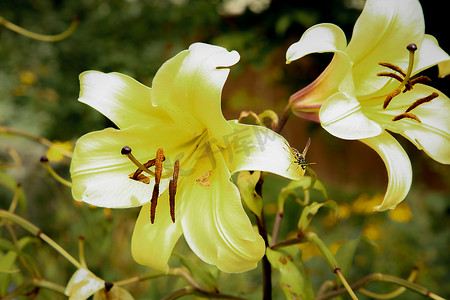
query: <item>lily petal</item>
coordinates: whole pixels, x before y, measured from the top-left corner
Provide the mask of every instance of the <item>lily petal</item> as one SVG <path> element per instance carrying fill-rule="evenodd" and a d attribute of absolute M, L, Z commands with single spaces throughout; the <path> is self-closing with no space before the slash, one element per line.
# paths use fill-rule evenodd
<path fill-rule="evenodd" d="M 407 138 L 420 149 L 425 151 L 430 157 L 439 162 L 445 164 L 450 164 L 450 121 L 449 117 L 450 111 L 450 99 L 440 91 L 428 86 L 420 84 L 416 84 L 413 90 L 406 93 L 402 93 L 395 97 L 385 111 L 381 109 L 383 99 L 373 99 L 373 101 L 363 103 L 364 105 L 363 110 L 368 117 L 375 120 L 388 130 L 401 134 Z M 396 121 L 391 121 L 394 117 L 403 113 L 415 100 L 427 97 L 433 93 L 440 95 L 429 102 L 420 105 L 410 111 L 420 119 L 420 122 L 412 119 L 406 118 Z"/>
<path fill-rule="evenodd" d="M 338 92 L 329 97 L 322 106 L 319 115 L 320 120 L 323 128 L 333 135 L 343 139 L 349 139 L 349 140 L 366 138 L 379 135 L 383 130 L 378 124 L 370 119 L 362 112 L 360 104 L 356 98 L 347 94 L 342 92 Z"/>
<path fill-rule="evenodd" d="M 175 245 L 182 233 L 181 227 L 177 217 L 178 211 L 176 213 L 176 222 L 173 224 L 170 216 L 168 191 L 159 196 L 156 212 L 155 222 L 152 224 L 150 221 L 150 203 L 144 205 L 141 209 L 133 232 L 131 249 L 133 258 L 139 263 L 161 271 L 167 271 L 168 267 L 167 263 Z"/>
<path fill-rule="evenodd" d="M 356 91 L 356 95 L 368 95 L 383 87 L 390 80 L 385 77 L 376 76 L 377 73 L 384 71 L 384 68 L 378 65 L 379 62 L 389 62 L 398 65 L 406 70 L 409 58 L 409 53 L 406 49 L 406 46 L 411 43 L 416 43 L 420 50 L 422 40 L 424 35 L 424 20 L 421 6 L 417 0 L 368 0 L 362 12 L 355 25 L 352 36 L 347 48 L 347 52 L 354 64 L 352 69 L 355 82 Z M 399 51 L 399 49 L 404 49 L 404 51 Z"/>
<path fill-rule="evenodd" d="M 207 127 L 211 136 L 220 137 L 230 133 L 231 129 L 222 114 L 221 107 L 221 92 L 230 70 L 227 68 L 239 61 L 239 54 L 235 51 L 228 52 L 225 48 L 199 43 L 190 46 L 189 50 L 184 51 L 168 61 L 160 68 L 153 81 L 152 98 L 154 104 L 160 107 L 173 117 L 176 122 L 193 133 L 198 133 Z"/>
<path fill-rule="evenodd" d="M 218 149 L 212 151 L 214 155 L 216 168 L 211 170 L 199 179 L 193 181 L 190 177 L 183 181 L 181 211 L 181 222 L 185 238 L 191 249 L 205 262 L 216 265 L 219 269 L 225 272 L 243 272 L 255 268 L 265 251 L 265 245 L 261 236 L 254 230 L 250 221 L 243 208 L 238 189 L 230 180 L 230 174 Z"/>
<path fill-rule="evenodd" d="M 299 180 L 303 175 L 305 171 L 299 166 L 293 163 L 294 158 L 291 153 L 287 141 L 281 136 L 266 127 L 259 126 L 240 124 L 235 120 L 229 122 L 232 126 L 234 131 L 233 135 L 229 137 L 226 144 L 228 144 L 227 148 L 222 152 L 228 168 L 231 173 L 247 170 L 264 171 L 273 173 L 294 180 Z"/>
<path fill-rule="evenodd" d="M 350 59 L 345 52 L 346 42 L 346 38 L 344 33 L 337 25 L 325 23 L 316 25 L 307 30 L 302 36 L 300 40 L 289 47 L 286 54 L 287 63 L 299 59 L 308 54 L 315 53 L 332 52 L 336 53 L 329 65 L 318 78 L 306 87 L 290 97 L 290 103 L 294 103 L 292 107 L 295 114 L 296 106 L 302 106 L 314 104 L 321 104 L 329 96 L 336 91 L 342 79 L 351 67 Z"/>
<path fill-rule="evenodd" d="M 387 168 L 389 180 L 387 190 L 383 202 L 378 206 L 374 208 L 375 210 L 382 211 L 389 209 L 394 209 L 407 195 L 412 182 L 412 170 L 410 160 L 400 144 L 388 133 L 384 131 L 383 133 L 378 136 L 360 140 L 376 151 L 383 160 Z"/>
<path fill-rule="evenodd" d="M 419 49 L 416 54 L 414 75 L 428 68 L 437 64 L 439 65 L 439 77 L 444 77 L 450 73 L 450 57 L 445 51 L 440 48 L 437 39 L 430 35 L 425 35 L 425 36 L 420 49 Z M 447 68 L 444 66 L 449 65 Z"/>
<path fill-rule="evenodd" d="M 97 277 L 91 272 L 87 269 L 81 268 L 76 271 L 71 278 L 68 283 L 65 290 L 65 295 L 69 297 L 70 300 L 82 300 L 87 299 L 95 293 L 103 288 L 105 283 L 104 281 Z"/>
<path fill-rule="evenodd" d="M 106 74 L 98 71 L 90 71 L 80 74 L 80 83 L 81 87 L 79 101 L 87 104 L 94 108 L 112 121 L 120 128 L 124 128 L 139 124 L 145 125 L 149 119 L 163 120 L 167 121 L 171 119 L 165 114 L 152 106 L 150 88 L 143 85 L 132 78 L 119 73 L 110 73 Z"/>
<path fill-rule="evenodd" d="M 148 127 L 133 126 L 122 130 L 116 130 L 111 128 L 86 134 L 77 141 L 72 159 L 71 169 L 72 181 L 72 192 L 74 199 L 103 207 L 130 207 L 142 205 L 150 201 L 153 188 L 154 180 L 150 177 L 150 183 L 146 184 L 129 178 L 130 174 L 134 172 L 137 168 L 129 159 L 121 155 L 121 149 L 125 146 L 131 147 L 134 156 L 143 163 L 155 157 L 156 152 L 159 147 L 164 147 L 168 161 L 174 162 L 176 153 L 189 154 L 195 146 L 191 141 L 192 137 L 186 135 L 182 132 L 177 132 L 170 128 L 161 127 L 158 123 Z M 162 192 L 167 188 L 168 180 L 161 180 L 160 191 Z"/>

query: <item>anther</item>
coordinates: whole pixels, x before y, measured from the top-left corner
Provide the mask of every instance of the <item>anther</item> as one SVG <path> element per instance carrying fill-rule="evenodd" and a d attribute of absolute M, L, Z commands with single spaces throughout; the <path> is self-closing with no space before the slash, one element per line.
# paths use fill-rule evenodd
<path fill-rule="evenodd" d="M 383 109 L 386 109 L 389 104 L 390 103 L 392 99 L 400 93 L 400 90 L 398 89 L 394 90 L 393 92 L 386 96 L 386 98 L 383 104 Z"/>
<path fill-rule="evenodd" d="M 415 120 L 419 122 L 420 123 L 422 123 L 420 119 L 415 115 L 414 114 L 405 112 L 406 113 L 403 113 L 394 117 L 392 120 L 393 121 L 398 121 L 402 119 L 407 118 Z"/>
<path fill-rule="evenodd" d="M 165 158 L 162 147 L 157 150 L 155 161 L 155 181 L 151 202 L 150 219 L 152 224 L 154 223 L 156 212 L 157 201 L 159 194 L 159 186 L 161 178 L 162 172 L 162 164 L 165 159 Z"/>
<path fill-rule="evenodd" d="M 405 112 L 407 113 L 409 112 L 418 106 L 424 103 L 430 102 L 431 101 L 439 96 L 439 94 L 435 92 L 426 97 L 422 98 L 421 98 L 417 100 L 409 107 L 408 108 Z"/>
<path fill-rule="evenodd" d="M 394 71 L 396 71 L 402 75 L 403 77 L 406 76 L 406 73 L 399 67 L 393 64 L 385 62 L 380 62 L 379 65 L 386 67 Z M 380 74 L 379 76 L 381 76 Z"/>
<path fill-rule="evenodd" d="M 175 223 L 175 197 L 177 186 L 178 177 L 179 171 L 179 161 L 178 158 L 175 162 L 174 167 L 173 179 L 169 181 L 169 202 L 170 212 L 171 218 L 173 223 Z"/>

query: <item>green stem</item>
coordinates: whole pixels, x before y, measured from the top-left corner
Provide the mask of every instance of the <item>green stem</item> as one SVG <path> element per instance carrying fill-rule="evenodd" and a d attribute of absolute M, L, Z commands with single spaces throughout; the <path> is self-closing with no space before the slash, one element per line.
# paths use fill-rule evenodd
<path fill-rule="evenodd" d="M 78 25 L 79 21 L 77 17 L 73 19 L 69 27 L 63 32 L 59 34 L 53 35 L 44 35 L 35 33 L 27 30 L 8 21 L 0 16 L 0 24 L 11 30 L 15 32 L 33 39 L 49 42 L 54 42 L 62 40 L 66 38 L 72 34 Z"/>
<path fill-rule="evenodd" d="M 288 103 L 284 110 L 282 115 L 278 122 L 277 128 L 274 131 L 277 133 L 281 133 L 281 132 L 290 116 L 292 112 L 290 104 Z"/>
<path fill-rule="evenodd" d="M 305 235 L 306 240 L 307 240 L 313 243 L 319 250 L 322 253 L 326 260 L 330 268 L 334 273 L 336 269 L 340 269 L 340 268 L 335 258 L 328 248 L 320 238 L 315 233 L 311 232 L 307 232 Z"/>
<path fill-rule="evenodd" d="M 58 252 L 62 255 L 78 269 L 83 268 L 83 266 L 64 249 L 58 244 L 45 234 L 41 232 L 41 230 L 33 224 L 23 218 L 16 215 L 7 211 L 0 209 L 0 218 L 2 218 L 13 222 L 17 224 L 29 232 L 33 235 L 41 239 Z"/>
<path fill-rule="evenodd" d="M 272 300 L 272 287 L 271 270 L 271 266 L 269 260 L 265 254 L 262 259 L 263 284 L 263 300 Z M 260 217 L 255 214 L 258 230 L 264 241 L 266 247 L 269 247 L 268 235 L 265 220 L 263 208 L 262 207 Z M 261 172 L 260 177 L 258 181 L 255 186 L 255 191 L 262 199 L 262 185 L 264 181 L 264 174 L 265 173 Z"/>
<path fill-rule="evenodd" d="M 426 288 L 422 286 L 404 279 L 389 275 L 378 273 L 373 273 L 363 278 L 350 286 L 351 288 L 355 290 L 359 289 L 373 281 L 378 282 L 394 283 L 395 284 L 406 288 L 417 293 L 429 298 L 436 300 L 445 300 L 445 299 L 431 292 Z M 319 297 L 315 298 L 315 300 L 324 300 L 336 297 L 347 292 L 346 288 L 340 288 L 340 289 L 332 291 L 328 293 L 324 294 Z"/>
<path fill-rule="evenodd" d="M 132 283 L 146 280 L 156 278 L 167 275 L 166 273 L 158 272 L 150 272 L 142 275 L 138 275 L 130 278 L 115 282 L 114 283 L 115 286 L 119 286 L 128 284 Z"/>
<path fill-rule="evenodd" d="M 32 283 L 36 286 L 43 288 L 45 288 L 64 295 L 66 287 L 43 279 L 33 279 Z"/>
<path fill-rule="evenodd" d="M 0 126 L 0 133 L 3 133 L 16 135 L 28 138 L 40 143 L 44 145 L 49 148 L 53 146 L 55 144 L 54 143 L 47 139 L 43 137 L 30 134 L 30 133 L 20 130 L 4 126 Z M 72 153 L 69 151 L 61 151 L 62 154 L 67 157 L 72 157 Z M 1 23 L 2 18 L 0 16 L 0 25 Z"/>

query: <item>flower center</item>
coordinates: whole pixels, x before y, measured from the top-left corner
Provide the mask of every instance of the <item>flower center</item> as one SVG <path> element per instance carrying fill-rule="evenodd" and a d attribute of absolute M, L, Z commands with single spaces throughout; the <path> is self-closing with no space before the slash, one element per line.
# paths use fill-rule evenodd
<path fill-rule="evenodd" d="M 159 187 L 161 178 L 169 178 L 171 175 L 162 173 L 163 168 L 162 164 L 165 158 L 162 148 L 159 148 L 156 153 L 156 157 L 143 164 L 137 160 L 131 152 L 133 152 L 129 146 L 124 146 L 121 151 L 121 154 L 126 156 L 137 166 L 137 170 L 129 175 L 129 178 L 146 184 L 150 184 L 150 178 L 143 174 L 142 173 L 144 172 L 155 178 L 155 182 L 152 195 L 151 202 L 150 220 L 153 225 L 155 219 L 157 202 L 159 194 Z M 179 160 L 177 159 L 174 164 L 174 170 L 173 168 L 172 178 L 169 182 L 169 202 L 171 219 L 174 224 L 175 220 L 175 197 L 179 172 Z M 151 171 L 149 168 L 154 166 L 155 171 Z"/>
<path fill-rule="evenodd" d="M 390 72 L 381 72 L 376 75 L 379 76 L 383 76 L 392 78 L 400 82 L 400 85 L 393 91 L 387 95 L 384 101 L 383 105 L 383 109 L 387 108 L 393 98 L 398 95 L 402 92 L 405 93 L 413 89 L 413 86 L 418 83 L 427 83 L 431 81 L 430 77 L 424 76 L 419 76 L 411 79 L 411 76 L 414 64 L 415 51 L 417 50 L 417 45 L 413 43 L 406 47 L 409 52 L 409 62 L 407 72 L 403 71 L 400 67 L 393 64 L 384 62 L 380 62 L 379 65 L 380 65 L 388 68 L 398 73 Z M 421 123 L 420 119 L 414 114 L 409 112 L 414 109 L 420 105 L 431 101 L 440 95 L 434 91 L 433 93 L 425 97 L 418 99 L 406 109 L 404 113 L 398 115 L 393 118 L 392 121 L 397 121 L 406 118 L 412 119 L 417 121 Z"/>

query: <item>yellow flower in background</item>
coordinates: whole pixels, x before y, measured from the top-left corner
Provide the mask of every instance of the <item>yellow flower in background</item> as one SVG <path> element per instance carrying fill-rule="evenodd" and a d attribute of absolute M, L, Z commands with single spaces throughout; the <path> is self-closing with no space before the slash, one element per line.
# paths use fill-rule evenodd
<path fill-rule="evenodd" d="M 420 149 L 424 150 L 433 159 L 444 164 L 450 164 L 450 100 L 443 93 L 424 84 L 430 79 L 416 74 L 434 65 L 439 65 L 440 77 L 450 73 L 450 56 L 439 47 L 435 38 L 424 33 L 424 20 L 421 6 L 417 0 L 368 0 L 361 15 L 355 25 L 351 41 L 347 44 L 344 32 L 334 24 L 319 24 L 308 29 L 297 43 L 291 45 L 286 54 L 288 63 L 311 53 L 334 52 L 334 57 L 330 64 L 318 78 L 308 86 L 290 97 L 292 111 L 299 116 L 320 122 L 323 128 L 337 137 L 352 140 L 358 139 L 374 149 L 384 161 L 388 170 L 389 181 L 384 201 L 374 209 L 380 210 L 393 209 L 407 196 L 412 180 L 412 172 L 409 158 L 401 146 L 388 131 L 398 133 L 404 136 Z"/>
<path fill-rule="evenodd" d="M 73 186 L 72 191 L 74 199 L 102 207 L 121 208 L 142 206 L 132 237 L 132 255 L 137 262 L 161 270 L 165 270 L 173 248 L 182 233 L 193 251 L 203 260 L 226 272 L 240 272 L 255 268 L 265 251 L 264 241 L 254 229 L 242 206 L 238 188 L 231 182 L 231 174 L 243 170 L 255 170 L 272 172 L 291 179 L 298 179 L 305 173 L 302 168 L 289 167 L 294 157 L 287 151 L 285 139 L 266 128 L 224 120 L 221 110 L 221 91 L 229 72 L 229 68 L 239 60 L 239 53 L 219 47 L 200 43 L 196 43 L 163 64 L 155 76 L 150 89 L 127 76 L 116 73 L 87 72 L 80 75 L 81 85 L 80 100 L 98 110 L 118 126 L 119 130 L 110 128 L 87 134 L 77 141 L 72 160 L 71 171 Z"/>
<path fill-rule="evenodd" d="M 73 148 L 73 143 L 70 141 L 63 142 L 55 141 L 46 152 L 46 157 L 47 157 L 49 161 L 56 162 L 60 162 L 66 156 L 64 155 L 69 156 L 72 154 Z"/>
<path fill-rule="evenodd" d="M 407 223 L 411 221 L 412 217 L 412 213 L 410 209 L 408 204 L 403 202 L 404 203 L 399 204 L 394 210 L 390 210 L 388 213 L 389 218 L 393 220 L 394 221 L 401 223 Z"/>

